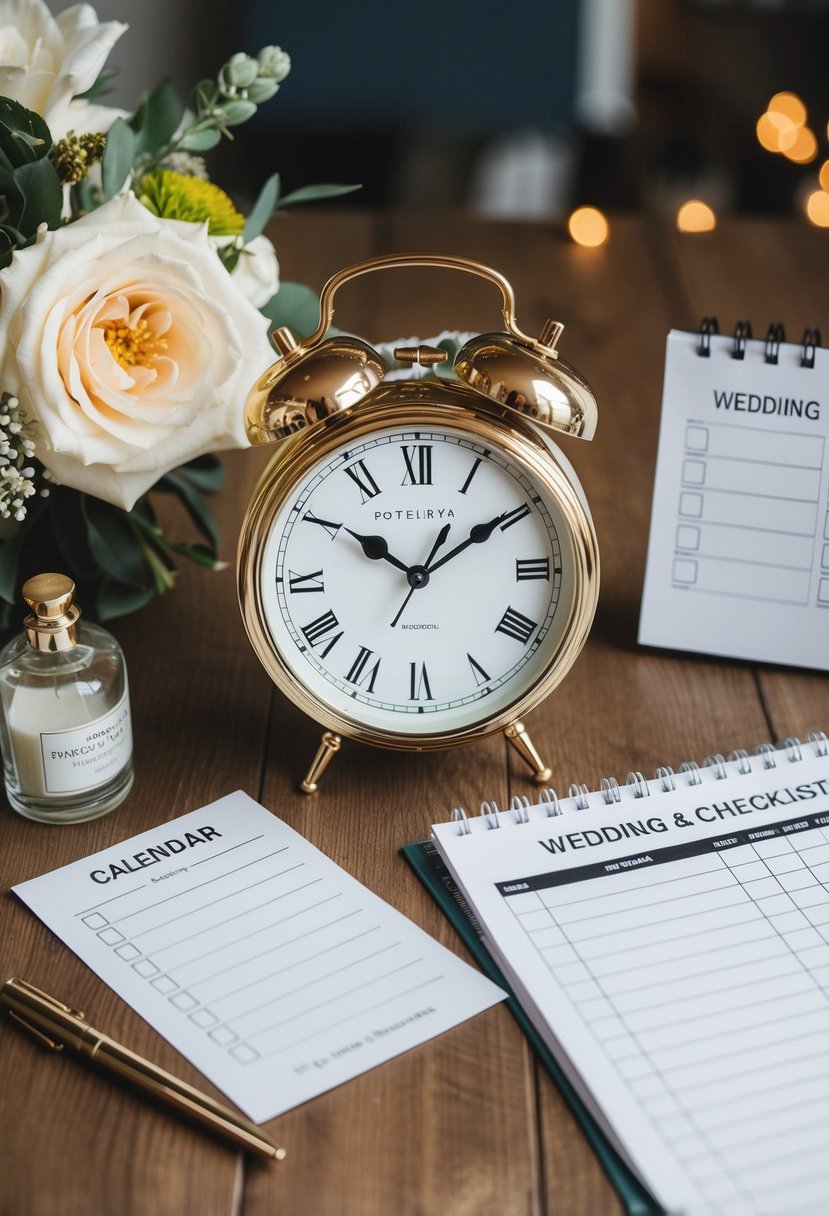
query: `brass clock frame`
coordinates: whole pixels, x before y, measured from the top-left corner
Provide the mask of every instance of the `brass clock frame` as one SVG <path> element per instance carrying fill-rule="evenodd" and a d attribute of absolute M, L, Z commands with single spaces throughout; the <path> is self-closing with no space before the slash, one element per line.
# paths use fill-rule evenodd
<path fill-rule="evenodd" d="M 548 785 L 552 775 L 536 751 L 520 719 L 543 701 L 569 671 L 587 639 L 599 597 L 599 549 L 589 512 L 579 489 L 536 430 L 514 410 L 497 404 L 463 383 L 426 379 L 380 384 L 354 407 L 340 411 L 283 441 L 255 488 L 242 525 L 238 553 L 238 594 L 243 619 L 252 647 L 274 683 L 299 709 L 327 728 L 316 756 L 300 788 L 307 793 L 316 792 L 320 776 L 339 747 L 342 736 L 385 748 L 406 751 L 431 751 L 463 745 L 502 731 L 530 766 L 537 784 Z M 483 445 L 494 447 L 517 464 L 557 502 L 568 534 L 562 540 L 571 554 L 573 587 L 562 638 L 539 676 L 509 705 L 458 729 L 412 734 L 365 725 L 319 698 L 287 663 L 267 627 L 262 592 L 263 562 L 267 538 L 279 510 L 309 471 L 328 456 L 383 429 L 391 427 L 418 430 L 452 428 Z"/>

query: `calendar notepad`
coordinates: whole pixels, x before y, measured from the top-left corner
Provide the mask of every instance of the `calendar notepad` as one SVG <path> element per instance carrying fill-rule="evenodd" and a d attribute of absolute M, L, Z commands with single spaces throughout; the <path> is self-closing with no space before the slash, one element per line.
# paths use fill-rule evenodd
<path fill-rule="evenodd" d="M 605 781 L 603 790 L 502 814 L 485 804 L 481 816 L 433 826 L 431 837 L 482 928 L 485 942 L 531 1020 L 612 1146 L 662 1206 L 692 1216 L 826 1216 L 829 1182 L 829 747 L 821 735 L 805 743 L 722 758 L 647 782 L 638 773 L 624 789 Z"/>
<path fill-rule="evenodd" d="M 661 423 L 639 641 L 644 644 L 745 659 L 829 669 L 829 350 L 795 344 L 706 336 L 674 331 L 668 336 Z"/>

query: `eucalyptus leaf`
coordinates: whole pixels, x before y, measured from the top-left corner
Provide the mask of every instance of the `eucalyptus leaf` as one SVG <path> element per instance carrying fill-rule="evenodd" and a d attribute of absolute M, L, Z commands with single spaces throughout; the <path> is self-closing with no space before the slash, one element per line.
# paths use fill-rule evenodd
<path fill-rule="evenodd" d="M 118 582 L 134 587 L 142 587 L 144 583 L 140 551 L 126 512 L 92 496 L 83 496 L 82 505 L 90 551 L 100 570 Z"/>
<path fill-rule="evenodd" d="M 184 136 L 178 145 L 180 149 L 193 152 L 200 152 L 210 150 L 219 144 L 221 137 L 220 131 L 211 128 L 202 130 L 195 130 Z"/>
<path fill-rule="evenodd" d="M 112 124 L 107 134 L 102 163 L 102 175 L 104 195 L 107 200 L 114 197 L 121 189 L 132 170 L 135 157 L 137 140 L 134 131 L 126 121 L 119 117 Z"/>
<path fill-rule="evenodd" d="M 221 101 L 222 120 L 226 126 L 233 126 L 240 125 L 246 122 L 256 113 L 257 107 L 254 102 L 243 99 Z"/>
<path fill-rule="evenodd" d="M 341 196 L 358 190 L 362 188 L 361 184 L 346 185 L 338 184 L 318 184 L 301 187 L 282 197 L 279 201 L 279 206 L 286 206 L 304 202 L 314 201 Z"/>
<path fill-rule="evenodd" d="M 315 331 L 319 321 L 319 298 L 315 292 L 303 284 L 291 282 L 282 282 L 278 292 L 260 310 L 269 320 L 273 328 L 286 327 L 303 337 Z"/>
<path fill-rule="evenodd" d="M 165 80 L 143 100 L 136 114 L 129 124 L 136 136 L 135 156 L 146 154 L 153 157 L 165 149 L 172 139 L 184 116 L 183 108 L 170 82 Z"/>
<path fill-rule="evenodd" d="M 210 509 L 196 488 L 186 478 L 174 472 L 169 472 L 155 485 L 157 490 L 176 493 L 197 528 L 213 547 L 214 552 L 218 553 L 219 541 L 218 529 Z"/>
<path fill-rule="evenodd" d="M 246 245 L 261 234 L 274 212 L 279 201 L 280 183 L 280 174 L 274 173 L 264 184 L 254 205 L 245 222 L 243 233 L 243 241 Z"/>

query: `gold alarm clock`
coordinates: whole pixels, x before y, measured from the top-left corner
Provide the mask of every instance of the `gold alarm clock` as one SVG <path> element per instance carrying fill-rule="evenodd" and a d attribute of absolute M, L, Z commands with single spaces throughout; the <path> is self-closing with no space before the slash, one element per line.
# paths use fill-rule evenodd
<path fill-rule="evenodd" d="M 562 324 L 548 321 L 537 339 L 524 334 L 516 325 L 513 288 L 499 272 L 469 259 L 433 254 L 408 254 L 369 260 L 340 271 L 323 287 L 316 333 L 298 343 L 287 329 L 273 334 L 281 356 L 251 391 L 245 410 L 250 442 L 277 448 L 253 495 L 240 533 L 238 583 L 241 611 L 252 646 L 271 678 L 290 700 L 327 729 L 300 788 L 311 794 L 344 736 L 387 748 L 422 751 L 457 746 L 502 730 L 531 767 L 538 785 L 551 780 L 521 720 L 559 684 L 584 646 L 594 615 L 599 587 L 598 548 L 588 505 L 572 467 L 550 437 L 560 434 L 591 439 L 598 419 L 594 395 L 580 375 L 557 355 Z M 500 289 L 505 330 L 473 337 L 457 352 L 451 380 L 428 373 L 447 356 L 443 349 L 424 345 L 394 351 L 398 363 L 420 366 L 408 379 L 388 378 L 385 363 L 368 343 L 348 335 L 329 336 L 336 290 L 359 275 L 407 267 L 449 268 L 482 277 Z"/>

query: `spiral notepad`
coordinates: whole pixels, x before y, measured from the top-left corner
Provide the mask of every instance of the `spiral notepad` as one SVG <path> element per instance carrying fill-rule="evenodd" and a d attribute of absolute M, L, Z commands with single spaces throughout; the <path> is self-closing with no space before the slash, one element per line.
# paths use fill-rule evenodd
<path fill-rule="evenodd" d="M 705 318 L 699 334 L 671 331 L 667 344 L 662 413 L 639 636 L 642 644 L 824 669 L 829 667 L 829 352 L 820 346 L 820 332 L 810 329 L 799 344 L 785 342 L 782 325 L 772 325 L 765 340 L 753 339 L 749 322 L 738 322 L 733 336 L 719 335 L 714 318 Z"/>
<path fill-rule="evenodd" d="M 506 813 L 487 802 L 478 817 L 455 811 L 450 822 L 433 826 L 432 839 L 480 925 L 485 942 L 542 1039 L 617 1153 L 666 1210 L 703 1216 L 772 1216 L 796 1212 L 824 1216 L 829 1183 L 825 1141 L 829 1104 L 829 743 L 821 732 L 806 738 L 707 758 L 704 764 L 659 769 L 652 780 L 633 772 L 624 786 L 607 777 L 594 792 L 578 784 L 562 800 L 549 790 L 535 806 L 521 798 Z"/>

